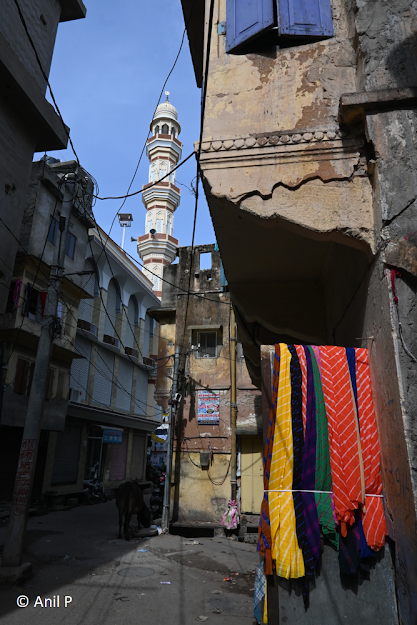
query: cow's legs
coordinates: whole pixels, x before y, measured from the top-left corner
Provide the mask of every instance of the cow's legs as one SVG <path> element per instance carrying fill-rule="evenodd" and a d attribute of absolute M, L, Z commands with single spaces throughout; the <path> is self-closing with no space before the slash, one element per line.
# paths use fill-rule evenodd
<path fill-rule="evenodd" d="M 125 533 L 125 540 L 130 540 L 130 536 L 129 527 L 132 516 L 132 512 L 126 512 L 125 517 L 125 523 L 124 527 Z"/>

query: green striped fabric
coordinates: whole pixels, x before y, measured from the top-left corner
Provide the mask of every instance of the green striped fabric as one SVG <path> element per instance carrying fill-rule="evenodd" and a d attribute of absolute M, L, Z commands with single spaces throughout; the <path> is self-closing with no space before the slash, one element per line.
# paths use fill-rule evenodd
<path fill-rule="evenodd" d="M 316 405 L 316 456 L 315 479 L 315 490 L 320 491 L 332 491 L 332 485 L 329 446 L 328 433 L 328 427 L 319 368 L 313 349 L 309 346 L 312 359 Z M 337 549 L 339 545 L 339 536 L 337 532 L 332 508 L 331 495 L 315 493 L 315 497 L 319 522 L 324 535 L 329 539 Z"/>

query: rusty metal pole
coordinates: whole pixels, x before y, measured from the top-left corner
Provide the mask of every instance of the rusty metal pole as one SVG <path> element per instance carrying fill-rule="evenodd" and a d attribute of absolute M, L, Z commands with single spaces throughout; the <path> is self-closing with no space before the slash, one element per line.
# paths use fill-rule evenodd
<path fill-rule="evenodd" d="M 236 437 L 237 404 L 236 377 L 236 344 L 237 340 L 236 335 L 236 326 L 234 309 L 231 304 L 230 323 L 230 347 L 231 369 L 231 401 L 230 405 L 231 409 L 231 499 L 236 501 L 237 485 L 237 479 L 236 475 L 237 471 L 237 460 Z"/>
<path fill-rule="evenodd" d="M 163 501 L 162 528 L 166 534 L 169 532 L 169 519 L 170 497 L 172 474 L 172 461 L 174 436 L 175 420 L 177 405 L 176 397 L 178 385 L 179 352 L 179 346 L 175 347 L 174 371 L 173 382 L 171 392 L 171 402 L 169 414 L 169 424 L 166 467 L 166 471 L 164 495 Z"/>

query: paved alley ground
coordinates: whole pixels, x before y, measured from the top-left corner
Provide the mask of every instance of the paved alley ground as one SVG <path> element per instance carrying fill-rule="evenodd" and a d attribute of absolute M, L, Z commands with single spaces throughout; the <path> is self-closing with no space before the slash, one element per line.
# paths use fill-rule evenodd
<path fill-rule="evenodd" d="M 33 573 L 30 579 L 19 587 L 0 587 L 0 625 L 79 625 L 117 625 L 128 622 L 135 623 L 185 625 L 197 622 L 200 616 L 209 618 L 199 621 L 219 625 L 250 625 L 254 624 L 252 603 L 254 580 L 254 569 L 259 560 L 255 545 L 235 542 L 222 537 L 189 539 L 178 536 L 164 535 L 145 540 L 117 540 L 118 516 L 114 499 L 104 504 L 84 506 L 67 511 L 54 512 L 29 519 L 24 561 L 32 562 Z M 19 608 L 16 603 L 19 596 L 28 597 L 29 606 Z M 58 594 L 60 607 L 42 607 L 48 597 L 56 605 Z M 6 532 L 6 522 L 0 530 L 0 544 L 2 549 Z M 64 608 L 65 598 L 71 597 L 71 602 Z M 233 582 L 224 582 L 224 577 L 233 577 Z M 196 540 L 199 544 L 187 544 Z"/>

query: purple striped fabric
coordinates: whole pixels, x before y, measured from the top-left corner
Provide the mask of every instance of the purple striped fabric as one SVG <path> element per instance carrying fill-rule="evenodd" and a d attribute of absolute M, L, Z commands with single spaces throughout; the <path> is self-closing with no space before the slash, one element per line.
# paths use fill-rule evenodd
<path fill-rule="evenodd" d="M 311 353 L 307 346 L 303 346 L 305 352 L 307 364 L 307 403 L 306 424 L 301 482 L 302 491 L 315 490 L 316 441 L 315 399 L 314 380 Z M 306 533 L 311 553 L 315 561 L 316 568 L 318 569 L 320 560 L 321 550 L 321 546 L 320 529 L 314 493 L 303 492 L 301 493 L 303 504 Z"/>

